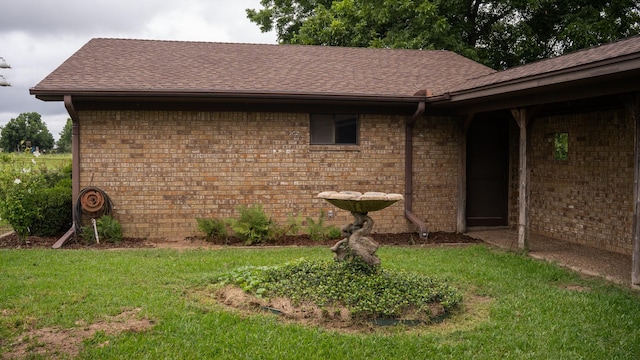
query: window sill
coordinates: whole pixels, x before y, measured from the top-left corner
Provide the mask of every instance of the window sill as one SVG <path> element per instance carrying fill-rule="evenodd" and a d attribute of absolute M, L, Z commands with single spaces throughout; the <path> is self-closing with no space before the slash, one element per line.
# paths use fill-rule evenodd
<path fill-rule="evenodd" d="M 326 151 L 347 152 L 359 152 L 360 150 L 360 145 L 315 145 L 311 144 L 310 146 L 309 144 L 309 150 L 312 151 Z"/>

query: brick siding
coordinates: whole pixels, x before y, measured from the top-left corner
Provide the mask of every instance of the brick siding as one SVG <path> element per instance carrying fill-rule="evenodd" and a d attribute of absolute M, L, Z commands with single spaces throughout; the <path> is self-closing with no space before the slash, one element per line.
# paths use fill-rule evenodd
<path fill-rule="evenodd" d="M 429 231 L 439 231 L 456 232 L 457 217 L 461 154 L 463 134 L 460 122 L 447 117 L 430 117 L 418 121 L 414 129 L 414 189 L 413 212 L 421 216 L 425 222 Z"/>
<path fill-rule="evenodd" d="M 182 237 L 198 235 L 195 217 L 214 218 L 237 217 L 236 206 L 260 204 L 273 219 L 284 226 L 289 216 L 311 217 L 317 219 L 321 210 L 333 210 L 336 216 L 327 223 L 339 226 L 352 222 L 352 215 L 314 197 L 321 191 L 334 190 L 378 191 L 404 193 L 404 116 L 374 115 L 360 115 L 360 144 L 352 146 L 325 146 L 309 144 L 309 114 L 292 113 L 202 112 L 180 111 L 81 111 L 80 116 L 80 187 L 97 186 L 104 190 L 114 202 L 114 216 L 122 223 L 124 235 L 131 237 Z M 414 209 L 417 214 L 422 214 L 432 230 L 454 230 L 457 169 L 459 158 L 459 137 L 452 122 L 441 119 L 420 119 L 415 138 L 416 165 Z M 403 203 L 398 203 L 372 215 L 376 222 L 374 233 L 414 231 L 414 226 L 404 219 Z"/>
<path fill-rule="evenodd" d="M 634 155 L 634 124 L 624 109 L 590 113 L 552 116 L 535 119 L 530 128 L 530 213 L 530 230 L 535 233 L 622 253 L 630 254 L 632 250 Z M 555 160 L 553 155 L 553 135 L 564 131 L 569 134 L 568 160 Z"/>

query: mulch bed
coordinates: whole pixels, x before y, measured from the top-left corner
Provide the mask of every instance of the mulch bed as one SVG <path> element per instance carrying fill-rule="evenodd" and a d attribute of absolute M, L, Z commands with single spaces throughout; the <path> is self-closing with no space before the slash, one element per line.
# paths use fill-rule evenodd
<path fill-rule="evenodd" d="M 441 232 L 434 232 L 429 234 L 428 239 L 422 239 L 415 233 L 396 233 L 373 234 L 370 236 L 382 245 L 392 245 L 396 246 L 407 245 L 444 244 L 471 243 L 481 243 L 482 241 L 459 233 Z M 89 245 L 70 239 L 64 244 L 63 249 L 80 249 L 151 248 L 155 246 L 144 239 L 132 238 L 124 238 L 121 242 L 115 243 L 107 242 L 103 241 L 99 244 L 93 244 Z M 58 239 L 58 237 L 39 237 L 31 236 L 24 242 L 19 239 L 17 235 L 14 234 L 0 238 L 0 248 L 9 249 L 51 248 Z M 255 245 L 253 246 L 313 246 L 324 245 L 331 246 L 338 240 L 324 240 L 320 241 L 311 239 L 308 235 L 302 234 L 303 235 L 285 236 L 267 244 Z M 244 246 L 244 244 L 239 238 L 231 238 L 224 242 L 219 242 L 218 245 Z M 199 238 L 186 238 L 185 241 L 202 240 Z"/>

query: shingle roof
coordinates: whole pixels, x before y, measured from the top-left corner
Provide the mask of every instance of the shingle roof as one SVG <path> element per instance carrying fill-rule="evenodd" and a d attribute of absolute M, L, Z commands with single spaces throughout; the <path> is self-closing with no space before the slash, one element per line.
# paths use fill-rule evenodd
<path fill-rule="evenodd" d="M 32 89 L 32 93 L 38 95 L 60 93 L 104 92 L 243 93 L 250 95 L 267 93 L 360 96 L 406 97 L 428 88 L 433 94 L 440 94 L 470 79 L 489 74 L 495 71 L 450 51 L 353 48 L 335 47 L 221 43 L 118 39 L 97 38 L 90 41 Z"/>
<path fill-rule="evenodd" d="M 594 67 L 602 64 L 606 62 L 614 62 L 618 59 L 622 59 L 626 57 L 638 57 L 640 54 L 640 37 L 636 36 L 610 43 L 577 51 L 560 56 L 539 61 L 478 77 L 472 80 L 457 85 L 449 89 L 451 93 L 473 89 L 477 89 L 488 86 L 494 86 L 509 82 L 524 80 L 534 77 L 543 77 L 565 72 L 574 71 L 580 68 L 589 66 Z"/>

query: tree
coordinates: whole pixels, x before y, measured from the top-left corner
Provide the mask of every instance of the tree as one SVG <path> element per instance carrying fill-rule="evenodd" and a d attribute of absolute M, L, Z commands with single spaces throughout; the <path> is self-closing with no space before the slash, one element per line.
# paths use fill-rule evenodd
<path fill-rule="evenodd" d="M 635 35 L 640 34 L 640 0 L 490 0 L 338 0 L 334 1 L 290 0 L 261 0 L 262 9 L 247 9 L 247 17 L 265 32 L 275 29 L 280 43 L 341 46 L 431 49 L 444 49 L 451 50 L 497 69 L 502 69 Z"/>
<path fill-rule="evenodd" d="M 11 120 L 4 126 L 0 128 L 0 147 L 6 152 L 28 150 L 27 146 L 38 147 L 43 151 L 52 149 L 54 142 L 53 137 L 42 120 L 40 114 L 34 112 L 29 113 L 20 113 L 17 118 Z"/>
<path fill-rule="evenodd" d="M 68 118 L 65 125 L 63 129 L 60 133 L 60 138 L 56 143 L 57 151 L 61 153 L 71 153 L 72 135 L 72 122 L 71 118 Z"/>

